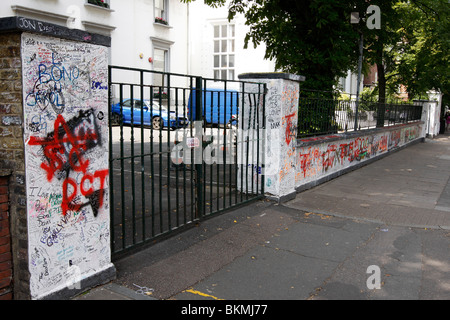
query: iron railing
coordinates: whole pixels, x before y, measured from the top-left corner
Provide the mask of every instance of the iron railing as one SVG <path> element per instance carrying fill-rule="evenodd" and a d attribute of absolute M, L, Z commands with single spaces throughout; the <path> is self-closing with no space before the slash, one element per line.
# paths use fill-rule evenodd
<path fill-rule="evenodd" d="M 300 97 L 299 105 L 297 137 L 301 138 L 324 135 L 382 127 L 391 126 L 399 124 L 420 121 L 422 114 L 422 106 L 404 102 L 388 103 L 381 103 L 365 101 L 358 102 L 351 100 L 328 99 L 320 97 Z"/>
<path fill-rule="evenodd" d="M 265 104 L 251 105 L 246 101 L 264 101 L 265 85 L 235 81 L 219 81 L 199 77 L 114 66 L 109 66 L 110 113 L 110 176 L 111 240 L 113 257 L 117 257 L 141 245 L 153 242 L 158 238 L 207 217 L 260 198 L 264 195 L 263 182 L 256 180 L 260 187 L 252 189 L 245 178 L 254 163 L 238 161 L 238 150 L 258 149 L 261 144 L 257 141 L 238 141 L 236 134 L 237 129 L 247 128 L 254 119 L 248 116 L 248 109 L 263 108 Z M 265 118 L 261 117 L 256 125 L 263 130 L 265 124 Z M 204 161 L 205 150 L 209 150 L 210 161 Z M 260 159 L 256 166 L 261 166 L 264 159 Z"/>

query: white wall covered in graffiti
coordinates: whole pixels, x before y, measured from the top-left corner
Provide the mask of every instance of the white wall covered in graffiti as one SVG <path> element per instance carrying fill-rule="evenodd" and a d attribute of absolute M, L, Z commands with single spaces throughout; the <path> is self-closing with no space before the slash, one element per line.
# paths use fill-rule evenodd
<path fill-rule="evenodd" d="M 265 193 L 278 197 L 286 196 L 295 192 L 296 133 L 298 118 L 298 104 L 300 88 L 299 77 L 290 75 L 285 78 L 269 73 L 266 78 L 259 78 L 252 79 L 250 74 L 243 80 L 251 82 L 266 84 L 267 90 L 264 109 L 266 125 L 265 129 L 259 133 L 260 139 L 254 139 L 258 133 L 253 126 L 244 127 L 242 138 L 238 136 L 238 141 L 244 141 L 248 137 L 250 141 L 258 141 L 260 148 L 259 163 L 253 162 L 247 167 L 242 168 L 246 173 L 247 181 L 244 180 L 245 192 L 261 192 L 263 180 L 261 175 L 265 175 L 264 188 Z M 244 108 L 240 108 L 239 120 L 254 124 L 253 117 L 262 121 L 263 117 L 261 113 L 263 108 L 262 101 L 255 103 L 257 101 L 250 92 L 259 89 L 254 84 L 253 88 L 245 88 L 250 93 L 245 95 Z M 251 155 L 248 159 L 254 159 L 257 147 L 253 147 L 247 152 Z M 246 150 L 241 150 L 238 143 L 238 158 L 247 155 Z M 256 109 L 260 114 L 256 118 Z M 240 182 L 238 173 L 238 186 Z"/>
<path fill-rule="evenodd" d="M 269 197 L 283 201 L 293 196 L 298 191 L 336 176 L 355 166 L 368 160 L 386 154 L 417 140 L 424 138 L 426 134 L 424 124 L 427 118 L 427 111 L 421 116 L 423 121 L 372 130 L 363 130 L 356 133 L 343 133 L 306 139 L 297 139 L 297 122 L 302 120 L 298 118 L 297 108 L 300 92 L 299 80 L 303 77 L 292 75 L 268 74 L 249 74 L 241 76 L 241 80 L 266 84 L 267 88 L 264 107 L 265 117 L 265 130 L 258 135 L 266 138 L 262 140 L 255 140 L 262 153 L 258 158 L 263 160 L 255 167 L 254 162 L 242 167 L 244 180 L 242 190 L 253 193 L 262 192 L 261 188 L 256 191 L 255 186 L 260 187 L 262 181 L 264 181 L 264 191 Z M 246 150 L 246 139 L 252 142 L 252 135 L 256 136 L 256 131 L 250 126 L 244 126 L 238 133 L 238 160 L 242 157 L 252 159 L 257 154 L 255 146 Z M 255 104 L 256 99 L 251 98 L 252 89 L 246 89 L 248 93 L 244 100 L 244 107 L 239 110 L 239 117 L 240 121 L 252 123 L 252 110 L 262 110 L 261 104 Z M 241 183 L 238 172 L 238 188 Z M 258 119 L 263 119 L 261 114 Z M 260 178 L 264 175 L 264 180 Z"/>
<path fill-rule="evenodd" d="M 91 276 L 111 266 L 110 256 L 108 170 L 108 142 L 109 136 L 107 120 L 108 108 L 108 48 L 100 46 L 32 34 L 24 33 L 22 37 L 24 132 L 26 171 L 30 285 L 32 298 L 39 299 L 51 293 L 71 286 L 75 288 L 80 280 Z"/>
<path fill-rule="evenodd" d="M 416 124 L 405 125 L 373 131 L 367 131 L 366 135 L 361 134 L 351 138 L 344 135 L 339 135 L 306 139 L 301 140 L 296 152 L 297 156 L 295 169 L 296 175 L 296 187 L 298 188 L 310 182 L 316 181 L 320 179 L 358 164 L 380 155 L 390 152 L 411 142 L 424 137 L 423 127 L 423 123 L 414 123 Z M 316 142 L 308 145 L 307 143 Z"/>

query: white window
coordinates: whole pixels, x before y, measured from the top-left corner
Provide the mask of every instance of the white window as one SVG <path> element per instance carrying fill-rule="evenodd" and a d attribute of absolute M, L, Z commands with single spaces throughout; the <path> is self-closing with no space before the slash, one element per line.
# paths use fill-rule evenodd
<path fill-rule="evenodd" d="M 158 73 L 154 75 L 154 79 L 153 83 L 155 87 L 155 93 L 159 91 L 159 87 L 161 87 L 162 94 L 165 91 L 164 88 L 166 84 L 166 77 L 164 73 L 168 73 L 169 71 L 169 50 L 160 48 L 154 48 L 153 70 L 155 71 L 162 72 L 163 74 Z"/>
<path fill-rule="evenodd" d="M 154 4 L 155 22 L 167 25 L 168 25 L 168 4 L 167 0 L 154 0 Z"/>
<path fill-rule="evenodd" d="M 219 24 L 214 26 L 214 62 L 213 66 L 214 70 L 214 79 L 221 80 L 235 80 L 235 24 Z"/>
<path fill-rule="evenodd" d="M 87 3 L 95 5 L 106 8 L 109 8 L 110 6 L 110 0 L 87 0 Z"/>
<path fill-rule="evenodd" d="M 163 72 L 167 72 L 167 64 L 168 60 L 167 58 L 168 54 L 168 50 L 161 49 L 157 48 L 155 48 L 154 51 L 154 70 L 157 71 Z"/>
<path fill-rule="evenodd" d="M 153 70 L 158 72 L 153 75 L 153 85 L 155 86 L 155 90 L 158 90 L 159 87 L 162 87 L 162 92 L 164 92 L 164 87 L 167 86 L 167 77 L 165 73 L 170 73 L 170 63 L 171 47 L 174 43 L 174 42 L 159 38 L 154 37 L 150 37 L 152 42 L 153 48 Z"/>

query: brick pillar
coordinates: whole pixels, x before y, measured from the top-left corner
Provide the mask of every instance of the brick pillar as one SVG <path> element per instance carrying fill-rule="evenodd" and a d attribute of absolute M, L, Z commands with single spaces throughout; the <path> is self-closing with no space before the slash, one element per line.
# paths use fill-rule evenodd
<path fill-rule="evenodd" d="M 0 219 L 3 226 L 10 225 L 8 239 L 0 238 L 0 244 L 7 240 L 9 249 L 1 246 L 0 250 L 11 250 L 3 256 L 10 255 L 7 263 L 10 267 L 4 270 L 1 266 L 4 261 L 0 263 L 0 283 L 9 282 L 5 279 L 12 276 L 7 273 L 15 269 L 13 276 L 14 290 L 14 299 L 29 299 L 29 277 L 28 268 L 23 266 L 28 265 L 27 248 L 28 244 L 25 187 L 25 175 L 24 152 L 22 119 L 23 115 L 22 102 L 22 66 L 20 56 L 21 33 L 17 32 L 0 34 L 0 164 L 2 180 L 2 190 L 8 189 L 9 195 L 9 204 L 8 211 L 3 211 L 6 202 L 1 203 L 1 218 L 7 217 L 9 221 Z M 9 284 L 7 288 L 0 289 L 0 293 L 10 290 L 12 288 Z"/>
<path fill-rule="evenodd" d="M 115 268 L 110 259 L 109 216 L 108 147 L 109 143 L 108 120 L 108 90 L 92 87 L 93 80 L 106 84 L 108 80 L 108 52 L 111 38 L 23 17 L 0 18 L 0 177 L 4 177 L 0 184 L 0 295 L 17 300 L 42 299 L 66 299 L 99 284 L 109 281 L 115 277 Z M 8 208 L 8 213 L 3 211 L 5 201 Z"/>
<path fill-rule="evenodd" d="M 13 295 L 12 286 L 12 280 L 13 270 L 12 265 L 11 240 L 9 214 L 9 190 L 8 186 L 9 182 L 8 176 L 0 176 L 0 300 L 12 300 Z"/>

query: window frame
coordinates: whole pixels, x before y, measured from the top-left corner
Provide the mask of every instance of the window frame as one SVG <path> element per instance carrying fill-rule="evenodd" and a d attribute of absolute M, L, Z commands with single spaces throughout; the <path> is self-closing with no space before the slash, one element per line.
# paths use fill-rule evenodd
<path fill-rule="evenodd" d="M 86 0 L 86 4 L 87 4 L 99 7 L 99 8 L 110 9 L 111 5 L 110 2 L 110 0 L 103 0 L 103 4 L 104 3 L 108 6 L 104 6 L 96 3 L 93 3 L 97 1 L 90 2 L 90 0 Z"/>
<path fill-rule="evenodd" d="M 159 41 L 153 40 L 153 71 L 162 72 L 162 74 L 157 73 L 153 74 L 153 84 L 155 88 L 154 95 L 160 94 L 164 93 L 167 86 L 167 79 L 166 74 L 170 73 L 170 64 L 171 46 L 168 44 L 162 43 Z M 164 67 L 163 71 L 155 69 L 155 65 L 156 61 L 155 58 L 156 49 L 164 52 Z M 161 83 L 157 85 L 155 84 L 158 77 L 161 77 Z M 162 92 L 158 92 L 160 91 L 155 89 L 160 87 L 162 88 Z"/>
<path fill-rule="evenodd" d="M 156 0 L 153 1 L 154 17 L 154 22 L 160 24 L 165 25 L 169 25 L 169 1 L 167 0 L 158 0 L 159 1 L 163 4 L 162 12 L 163 14 L 162 13 L 159 17 L 157 13 L 160 8 L 157 8 L 157 0 Z"/>
<path fill-rule="evenodd" d="M 236 76 L 236 24 L 233 22 L 217 22 L 212 24 L 213 30 L 213 74 L 213 78 L 217 80 L 235 80 Z"/>

